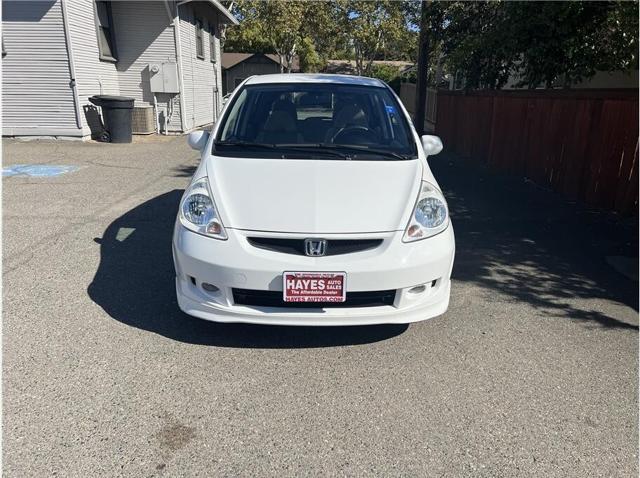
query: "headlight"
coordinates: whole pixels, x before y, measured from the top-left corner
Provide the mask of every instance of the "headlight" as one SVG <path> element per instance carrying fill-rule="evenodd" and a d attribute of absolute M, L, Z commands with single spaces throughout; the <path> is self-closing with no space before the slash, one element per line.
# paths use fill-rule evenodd
<path fill-rule="evenodd" d="M 179 218 L 183 226 L 194 232 L 218 239 L 227 240 L 227 235 L 216 208 L 210 191 L 207 178 L 206 177 L 194 181 L 189 187 L 183 198 L 180 208 Z"/>
<path fill-rule="evenodd" d="M 449 221 L 447 205 L 442 193 L 434 186 L 427 182 L 423 181 L 419 195 L 410 220 L 405 232 L 403 239 L 404 242 L 411 242 L 427 238 L 435 235 L 441 232 L 447 228 Z"/>

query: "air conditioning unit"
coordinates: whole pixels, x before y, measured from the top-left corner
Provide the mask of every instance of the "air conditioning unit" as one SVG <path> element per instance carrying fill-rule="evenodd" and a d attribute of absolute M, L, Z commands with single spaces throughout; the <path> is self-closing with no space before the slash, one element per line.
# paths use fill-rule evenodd
<path fill-rule="evenodd" d="M 151 134 L 155 132 L 155 123 L 154 106 L 134 106 L 132 117 L 132 130 L 133 134 Z"/>

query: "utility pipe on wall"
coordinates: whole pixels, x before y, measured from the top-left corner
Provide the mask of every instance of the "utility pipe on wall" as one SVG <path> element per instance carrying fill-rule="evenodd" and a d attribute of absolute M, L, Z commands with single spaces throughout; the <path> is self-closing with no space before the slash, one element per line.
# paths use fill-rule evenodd
<path fill-rule="evenodd" d="M 70 85 L 72 89 L 76 123 L 78 129 L 83 129 L 82 120 L 82 113 L 80 109 L 79 98 L 77 87 L 77 82 L 75 76 L 75 65 L 70 33 L 68 19 L 66 4 L 66 0 L 61 0 L 61 9 L 63 20 L 63 25 L 70 72 Z"/>
<path fill-rule="evenodd" d="M 157 98 L 156 94 L 154 92 L 153 96 L 154 104 L 155 127 L 156 134 L 160 134 L 159 117 Z"/>
<path fill-rule="evenodd" d="M 175 6 L 175 14 L 174 16 L 169 5 L 169 0 L 165 0 L 165 5 L 170 22 L 173 24 L 174 30 L 174 38 L 176 53 L 176 59 L 177 63 L 179 88 L 180 116 L 183 131 L 187 131 L 186 116 L 184 93 L 183 68 L 182 61 L 182 51 L 180 33 L 180 24 L 179 5 L 175 2 L 173 2 Z"/>

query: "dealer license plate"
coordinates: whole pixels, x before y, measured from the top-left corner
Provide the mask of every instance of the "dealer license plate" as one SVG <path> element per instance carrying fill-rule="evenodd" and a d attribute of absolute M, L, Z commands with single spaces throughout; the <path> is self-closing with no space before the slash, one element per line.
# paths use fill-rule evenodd
<path fill-rule="evenodd" d="M 286 302 L 344 302 L 346 299 L 346 273 L 342 272 L 283 272 L 283 300 Z"/>

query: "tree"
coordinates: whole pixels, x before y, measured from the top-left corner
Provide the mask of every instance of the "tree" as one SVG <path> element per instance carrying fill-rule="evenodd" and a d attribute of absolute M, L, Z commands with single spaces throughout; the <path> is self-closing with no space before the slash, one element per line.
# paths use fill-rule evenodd
<path fill-rule="evenodd" d="M 351 46 L 356 65 L 356 71 L 358 75 L 370 73 L 373 62 L 384 49 L 385 45 L 399 38 L 403 29 L 406 28 L 405 20 L 401 6 L 403 2 L 395 2 L 391 0 L 382 1 L 378 0 L 374 1 L 342 0 L 336 3 L 339 19 L 343 33 L 347 38 Z"/>
<path fill-rule="evenodd" d="M 252 0 L 240 0 L 235 3 L 233 12 L 240 21 L 240 25 L 230 29 L 225 45 L 226 51 L 247 52 L 276 53 L 280 57 L 281 69 L 290 72 L 295 55 L 299 55 L 302 71 L 318 71 L 324 66 L 332 53 L 336 51 L 343 40 L 338 33 L 339 29 L 335 7 L 329 2 L 312 1 Z"/>
<path fill-rule="evenodd" d="M 242 0 L 232 2 L 227 6 L 238 20 L 240 24 L 226 29 L 225 36 L 224 47 L 225 51 L 233 52 L 270 53 L 275 53 L 274 48 L 270 41 L 263 33 L 264 29 L 263 22 L 260 18 L 261 13 L 257 9 L 257 2 Z"/>
<path fill-rule="evenodd" d="M 598 71 L 624 70 L 638 67 L 637 53 L 638 45 L 638 4 L 634 2 L 452 2 L 445 6 L 442 25 L 442 44 L 450 69 L 463 73 L 467 88 L 500 88 L 506 85 L 510 78 L 518 78 L 518 86 L 539 87 L 568 86 L 593 75 Z"/>
<path fill-rule="evenodd" d="M 298 49 L 300 68 L 304 72 L 319 72 L 324 63 L 315 48 L 314 42 L 308 37 L 306 36 L 301 39 L 300 46 Z"/>
<path fill-rule="evenodd" d="M 306 7 L 303 1 L 270 1 L 259 2 L 257 9 L 263 22 L 263 33 L 269 40 L 279 57 L 281 66 L 281 73 L 286 68 L 287 73 L 291 72 L 294 57 L 302 39 Z"/>
<path fill-rule="evenodd" d="M 467 88 L 501 88 L 507 82 L 514 67 L 514 63 L 518 58 L 513 36 L 518 27 L 511 22 L 506 13 L 505 5 L 499 2 L 453 2 L 443 11 L 442 35 L 443 49 L 452 70 L 461 72 L 464 76 Z"/>
<path fill-rule="evenodd" d="M 294 56 L 299 54 L 302 71 L 318 71 L 331 59 L 355 59 L 359 74 L 371 73 L 372 62 L 377 59 L 415 59 L 417 54 L 417 26 L 408 21 L 412 8 L 419 4 L 419 0 L 355 1 L 350 0 L 328 1 L 239 0 L 228 4 L 234 14 L 240 21 L 240 25 L 230 28 L 226 35 L 225 47 L 226 51 L 245 52 L 278 53 L 289 71 Z"/>
<path fill-rule="evenodd" d="M 294 57 L 303 37 L 303 30 L 307 6 L 305 1 L 282 1 L 272 0 L 262 1 L 240 0 L 234 5 L 234 14 L 239 18 L 241 23 L 240 27 L 233 28 L 227 35 L 225 46 L 229 51 L 260 52 L 264 53 L 275 52 L 279 57 L 282 72 L 291 72 Z"/>
<path fill-rule="evenodd" d="M 314 68 L 319 69 L 325 66 L 329 59 L 338 58 L 345 58 L 347 55 L 347 40 L 341 31 L 339 17 L 340 11 L 333 2 L 323 1 L 306 1 L 307 10 L 305 15 L 304 32 L 305 41 L 313 45 L 313 49 L 317 55 L 317 59 L 318 63 L 314 64 Z M 305 63 L 301 53 L 301 62 Z M 305 71 L 316 71 L 314 70 L 302 70 Z"/>
<path fill-rule="evenodd" d="M 559 82 L 567 87 L 583 79 L 592 77 L 598 70 L 607 71 L 628 69 L 637 65 L 638 10 L 637 5 L 613 2 L 577 2 L 557 3 L 543 2 L 539 5 L 521 4 L 508 5 L 508 17 L 520 23 L 521 29 L 518 33 L 518 51 L 522 59 L 518 72 L 521 78 L 520 84 L 532 87 L 542 84 L 548 88 Z"/>

